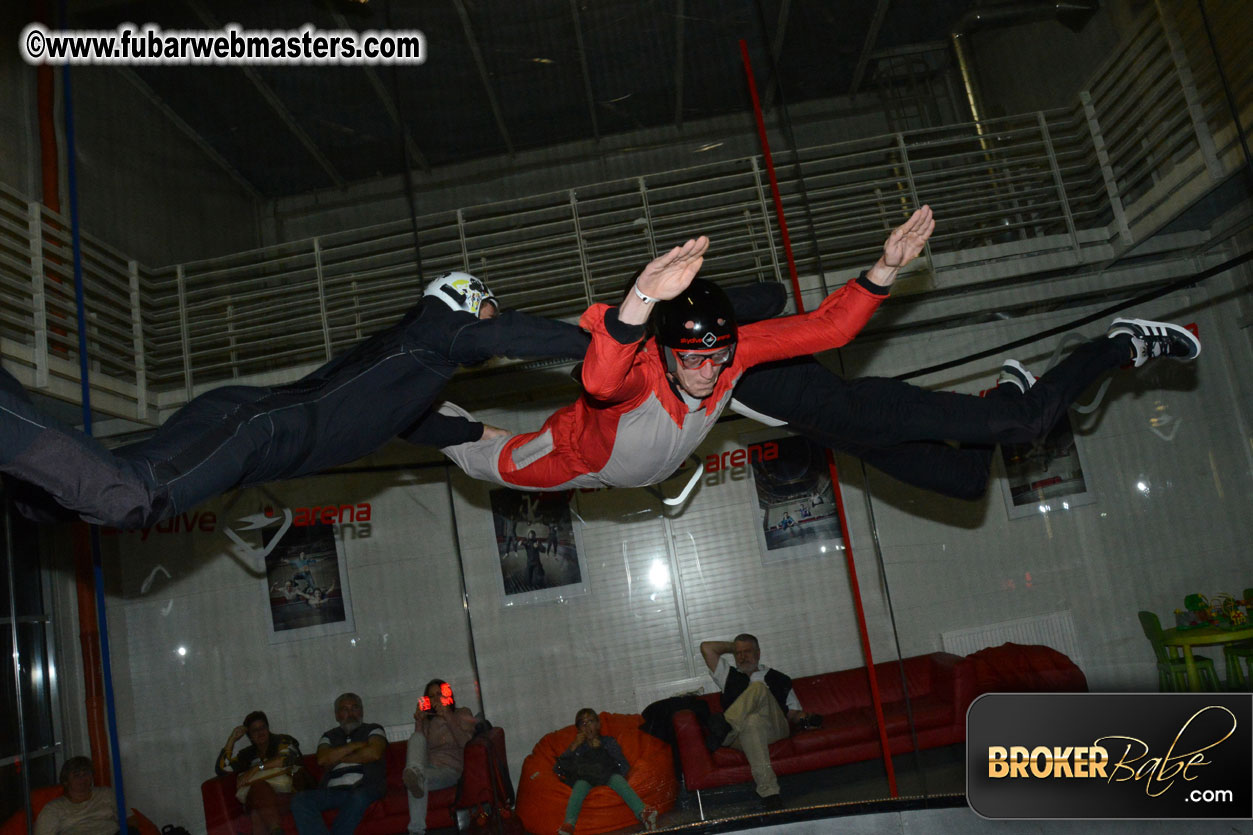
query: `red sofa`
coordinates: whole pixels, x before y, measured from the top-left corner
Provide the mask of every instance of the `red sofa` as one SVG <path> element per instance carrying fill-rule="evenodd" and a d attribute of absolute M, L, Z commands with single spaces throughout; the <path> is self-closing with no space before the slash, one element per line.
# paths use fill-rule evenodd
<path fill-rule="evenodd" d="M 504 730 L 494 727 L 484 736 L 477 737 L 466 744 L 463 776 L 458 786 L 429 793 L 426 829 L 455 826 L 454 816 L 457 809 L 496 805 L 492 784 L 493 769 L 507 767 Z M 408 793 L 402 782 L 402 773 L 406 763 L 406 741 L 389 743 L 386 752 L 387 788 L 384 797 L 369 808 L 356 830 L 359 835 L 394 835 L 405 832 L 409 822 Z M 252 835 L 251 816 L 235 798 L 235 774 L 208 779 L 201 786 L 207 835 Z M 317 765 L 315 753 L 303 757 L 304 767 L 318 780 L 324 770 Z M 298 835 L 292 815 L 286 814 L 282 823 L 288 835 Z M 334 820 L 335 811 L 324 815 L 328 825 Z"/>
<path fill-rule="evenodd" d="M 792 685 L 804 710 L 821 714 L 824 722 L 820 729 L 798 731 L 770 746 L 771 762 L 777 774 L 791 774 L 881 757 L 880 741 L 865 667 L 853 669 L 794 679 Z M 942 652 L 902 660 L 909 689 L 910 703 L 920 750 L 964 742 L 966 710 L 978 693 L 974 665 L 968 659 Z M 747 760 L 740 751 L 724 747 L 711 754 L 705 746 L 703 728 L 691 710 L 678 711 L 673 720 L 677 747 L 687 790 L 695 791 L 752 780 Z M 913 751 L 913 742 L 908 724 L 898 662 L 875 664 L 891 754 Z M 720 694 L 705 694 L 713 712 L 721 712 Z"/>

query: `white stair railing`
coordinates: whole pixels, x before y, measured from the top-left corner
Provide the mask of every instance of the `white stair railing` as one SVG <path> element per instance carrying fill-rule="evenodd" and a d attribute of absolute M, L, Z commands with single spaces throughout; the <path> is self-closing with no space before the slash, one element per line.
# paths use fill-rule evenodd
<path fill-rule="evenodd" d="M 931 287 L 959 281 L 956 270 L 998 248 L 1019 257 L 1070 250 L 1073 264 L 1108 257 L 1153 234 L 1167 219 L 1243 163 L 1226 101 L 1195 7 L 1148 8 L 1071 108 L 852 140 L 775 156 L 799 271 L 816 284 L 819 258 L 826 277 L 840 278 L 873 259 L 886 233 L 920 202 L 929 202 L 944 222 L 927 251 Z M 394 318 L 420 294 L 412 222 L 401 220 L 152 271 L 85 234 L 82 240 L 92 377 L 102 410 L 134 419 L 153 422 L 157 396 L 166 408 L 223 382 L 275 380 L 312 366 Z M 747 157 L 417 217 L 422 269 L 427 276 L 454 269 L 478 273 L 511 306 L 549 316 L 575 316 L 592 301 L 616 300 L 630 276 L 658 251 L 700 232 L 717 241 L 706 272 L 727 284 L 785 280 L 782 247 L 759 157 Z M 26 384 L 72 400 L 78 350 L 67 220 L 0 186 L 0 349 Z M 1253 16 L 1239 14 L 1239 4 L 1218 4 L 1211 10 L 1244 122 L 1253 108 L 1253 61 L 1245 60 L 1253 40 Z"/>

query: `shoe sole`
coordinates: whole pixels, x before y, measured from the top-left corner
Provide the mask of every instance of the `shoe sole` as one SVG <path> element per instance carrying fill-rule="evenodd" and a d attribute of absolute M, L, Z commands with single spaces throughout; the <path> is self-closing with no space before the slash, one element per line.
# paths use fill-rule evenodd
<path fill-rule="evenodd" d="M 1108 335 L 1113 336 L 1124 334 L 1135 337 L 1169 334 L 1181 340 L 1191 348 L 1191 352 L 1186 356 L 1173 356 L 1169 358 L 1184 361 L 1189 361 L 1196 358 L 1201 353 L 1201 344 L 1199 338 L 1182 326 L 1168 322 L 1122 318 L 1116 318 L 1111 323 Z"/>

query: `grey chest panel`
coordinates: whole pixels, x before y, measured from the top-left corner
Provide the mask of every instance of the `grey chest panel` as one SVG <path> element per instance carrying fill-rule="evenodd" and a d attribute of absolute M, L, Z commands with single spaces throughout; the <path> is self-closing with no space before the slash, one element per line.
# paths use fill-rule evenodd
<path fill-rule="evenodd" d="M 702 406 L 687 414 L 682 426 L 677 425 L 661 403 L 656 394 L 652 394 L 641 406 L 621 416 L 610 458 L 597 476 L 600 482 L 609 486 L 632 487 L 656 483 L 671 475 L 700 444 L 716 422 L 730 396 L 729 392 L 710 414 Z"/>

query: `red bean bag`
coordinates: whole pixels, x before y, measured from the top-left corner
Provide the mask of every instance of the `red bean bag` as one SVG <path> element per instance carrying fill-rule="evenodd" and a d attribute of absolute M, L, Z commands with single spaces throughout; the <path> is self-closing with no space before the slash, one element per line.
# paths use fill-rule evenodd
<path fill-rule="evenodd" d="M 983 649 L 967 656 L 974 663 L 978 684 L 978 693 L 997 692 L 1087 692 L 1088 688 L 1085 675 L 1066 655 L 1047 646 L 1006 643 L 1001 646 Z"/>
<path fill-rule="evenodd" d="M 527 831 L 539 835 L 554 835 L 563 822 L 571 791 L 554 773 L 553 768 L 557 757 L 572 744 L 577 731 L 572 725 L 545 735 L 524 760 L 515 809 Z M 630 767 L 628 782 L 645 804 L 663 813 L 673 807 L 677 794 L 677 783 L 674 771 L 672 750 L 666 743 L 638 729 L 643 720 L 640 715 L 600 713 L 601 734 L 616 738 Z M 605 786 L 593 787 L 586 797 L 576 824 L 576 835 L 595 835 L 639 824 L 632 813 L 615 791 Z"/>
<path fill-rule="evenodd" d="M 50 786 L 35 788 L 31 791 L 31 808 L 36 820 L 45 805 L 52 800 L 64 794 L 64 787 L 59 784 Z M 0 826 L 0 835 L 27 835 L 25 808 L 21 808 Z M 130 810 L 136 821 L 136 825 L 142 835 L 158 835 L 158 830 L 152 822 L 136 810 Z"/>

